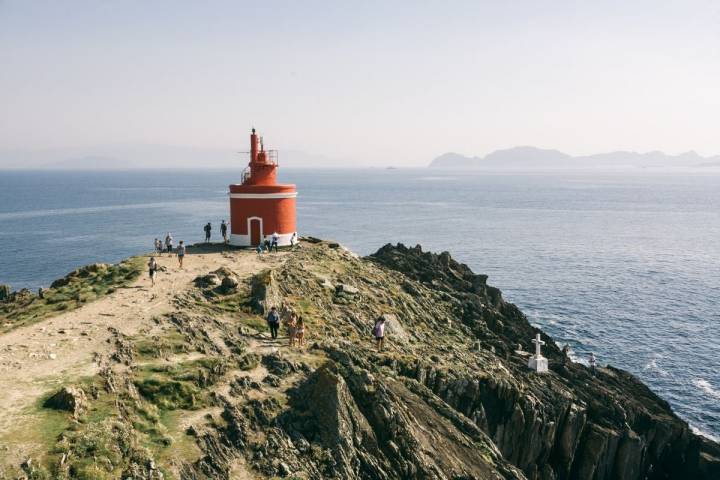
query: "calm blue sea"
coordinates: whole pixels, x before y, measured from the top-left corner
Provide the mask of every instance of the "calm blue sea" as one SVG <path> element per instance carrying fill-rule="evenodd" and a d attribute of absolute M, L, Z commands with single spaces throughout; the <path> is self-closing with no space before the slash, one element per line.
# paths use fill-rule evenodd
<path fill-rule="evenodd" d="M 429 250 L 447 250 L 478 272 L 489 274 L 490 281 L 560 343 L 569 342 L 580 361 L 592 350 L 600 361 L 631 370 L 671 403 L 677 412 L 705 435 L 720 436 L 720 176 L 606 175 L 497 175 L 419 170 L 291 170 L 281 171 L 282 180 L 299 184 L 298 211 L 300 233 L 338 240 L 359 254 L 368 254 L 387 242 L 419 243 Z M 83 263 L 116 261 L 151 249 L 153 239 L 171 231 L 176 239 L 192 243 L 203 239 L 203 224 L 210 220 L 216 227 L 227 214 L 226 184 L 240 179 L 240 169 L 235 171 L 69 172 L 0 172 L 0 281 L 16 288 L 44 286 Z"/>

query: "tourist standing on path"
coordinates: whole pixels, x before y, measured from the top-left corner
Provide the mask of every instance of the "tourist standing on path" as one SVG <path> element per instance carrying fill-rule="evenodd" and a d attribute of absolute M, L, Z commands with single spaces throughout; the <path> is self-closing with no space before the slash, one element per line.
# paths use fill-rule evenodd
<path fill-rule="evenodd" d="M 211 231 L 212 227 L 210 222 L 209 222 L 205 225 L 204 229 L 205 233 L 205 243 L 209 243 L 211 238 Z"/>
<path fill-rule="evenodd" d="M 149 275 L 149 276 L 151 280 L 151 285 L 153 286 L 155 285 L 155 281 L 156 275 L 158 269 L 158 265 L 154 257 L 150 257 L 150 259 L 148 263 Z"/>
<path fill-rule="evenodd" d="M 293 249 L 297 243 L 297 232 L 294 232 L 291 237 L 290 242 L 291 249 Z"/>
<path fill-rule="evenodd" d="M 186 251 L 186 248 L 183 241 L 181 240 L 177 248 L 177 253 L 179 264 L 180 269 L 184 268 L 183 267 L 183 262 Z"/>
<path fill-rule="evenodd" d="M 593 375 L 597 374 L 596 373 L 596 365 L 597 361 L 595 355 L 594 357 L 594 353 L 591 352 L 589 356 L 589 365 Z"/>
<path fill-rule="evenodd" d="M 272 241 L 270 249 L 271 252 L 273 248 L 274 248 L 277 253 L 278 250 L 278 246 L 279 236 L 277 232 L 274 232 L 272 236 Z"/>
<path fill-rule="evenodd" d="M 295 330 L 295 337 L 297 341 L 299 347 L 304 347 L 304 338 L 306 329 L 304 323 L 302 316 L 299 316 L 296 323 Z"/>
<path fill-rule="evenodd" d="M 297 318 L 294 312 L 289 313 L 289 319 L 287 323 L 288 328 L 289 344 L 290 347 L 294 346 L 296 337 L 297 322 Z"/>
<path fill-rule="evenodd" d="M 227 235 L 227 230 L 228 226 L 224 219 L 222 221 L 220 226 L 221 232 L 221 234 L 223 238 L 223 242 L 226 243 L 228 242 Z"/>
<path fill-rule="evenodd" d="M 165 244 L 168 254 L 172 254 L 173 244 L 173 239 L 170 233 L 168 232 L 165 238 Z"/>
<path fill-rule="evenodd" d="M 373 334 L 375 338 L 378 351 L 382 351 L 384 344 L 384 334 L 386 323 L 385 318 L 382 316 L 378 318 L 378 319 L 373 330 Z"/>
<path fill-rule="evenodd" d="M 159 255 L 157 256 L 161 256 L 163 249 L 163 245 L 161 241 L 157 238 L 155 238 L 154 242 L 154 246 L 155 252 Z"/>
<path fill-rule="evenodd" d="M 272 306 L 270 311 L 267 317 L 267 321 L 270 331 L 272 339 L 277 339 L 278 330 L 280 321 L 280 318 L 278 313 L 276 307 Z"/>

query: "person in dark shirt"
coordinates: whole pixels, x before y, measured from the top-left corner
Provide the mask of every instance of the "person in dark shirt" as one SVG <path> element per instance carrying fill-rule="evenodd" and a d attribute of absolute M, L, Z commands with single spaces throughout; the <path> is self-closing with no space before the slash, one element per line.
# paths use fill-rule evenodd
<path fill-rule="evenodd" d="M 211 231 L 212 227 L 210 222 L 209 222 L 205 225 L 204 229 L 205 233 L 205 242 L 208 243 L 210 242 L 211 235 Z"/>
<path fill-rule="evenodd" d="M 221 230 L 221 234 L 223 238 L 224 243 L 227 243 L 228 239 L 227 238 L 227 228 L 228 226 L 224 219 L 222 220 L 220 228 Z"/>
<path fill-rule="evenodd" d="M 272 339 L 276 339 L 278 335 L 278 330 L 280 322 L 280 317 L 277 311 L 276 307 L 272 306 L 270 311 L 267 317 L 267 321 L 270 331 Z"/>

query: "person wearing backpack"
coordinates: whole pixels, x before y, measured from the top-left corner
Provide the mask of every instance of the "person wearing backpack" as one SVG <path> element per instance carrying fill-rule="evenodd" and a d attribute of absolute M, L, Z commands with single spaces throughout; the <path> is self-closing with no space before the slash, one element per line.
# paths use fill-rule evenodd
<path fill-rule="evenodd" d="M 380 316 L 376 322 L 372 333 L 375 338 L 378 351 L 382 351 L 384 344 L 384 336 L 386 321 L 384 316 Z"/>

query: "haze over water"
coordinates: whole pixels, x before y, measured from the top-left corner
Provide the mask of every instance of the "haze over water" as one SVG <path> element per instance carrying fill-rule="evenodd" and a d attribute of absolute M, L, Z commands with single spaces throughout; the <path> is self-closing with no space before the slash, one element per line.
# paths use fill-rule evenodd
<path fill-rule="evenodd" d="M 369 254 L 387 242 L 421 243 L 425 249 L 450 251 L 455 258 L 490 276 L 489 283 L 502 289 L 506 299 L 516 304 L 560 344 L 568 342 L 581 362 L 591 350 L 603 365 L 608 363 L 634 372 L 672 405 L 679 414 L 706 435 L 720 437 L 720 362 L 717 355 L 720 320 L 720 176 L 606 175 L 489 175 L 481 173 L 375 169 L 326 171 L 282 170 L 281 180 L 299 184 L 298 221 L 301 234 L 335 239 L 360 254 Z M 16 288 L 45 286 L 78 266 L 94 262 L 112 262 L 149 250 L 154 238 L 171 231 L 176 239 L 192 243 L 202 240 L 204 222 L 212 221 L 216 240 L 220 220 L 227 217 L 227 184 L 239 180 L 240 171 L 68 172 L 1 172 L 0 181 L 0 281 Z"/>

